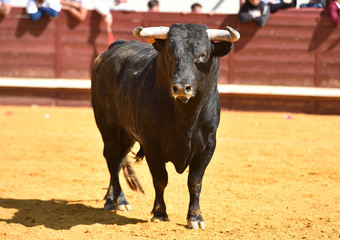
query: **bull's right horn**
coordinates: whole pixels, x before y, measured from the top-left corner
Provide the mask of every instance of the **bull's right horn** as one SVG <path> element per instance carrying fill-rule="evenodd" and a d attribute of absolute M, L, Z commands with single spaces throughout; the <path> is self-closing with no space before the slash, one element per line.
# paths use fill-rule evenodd
<path fill-rule="evenodd" d="M 223 41 L 234 42 L 239 40 L 240 36 L 239 32 L 232 28 L 228 26 L 226 26 L 226 30 L 214 29 L 207 29 L 207 32 L 210 40 L 213 41 Z"/>
<path fill-rule="evenodd" d="M 149 27 L 145 28 L 141 27 L 138 27 L 133 30 L 133 32 L 134 36 L 144 38 L 149 38 L 162 39 L 166 39 L 169 31 L 169 27 Z"/>

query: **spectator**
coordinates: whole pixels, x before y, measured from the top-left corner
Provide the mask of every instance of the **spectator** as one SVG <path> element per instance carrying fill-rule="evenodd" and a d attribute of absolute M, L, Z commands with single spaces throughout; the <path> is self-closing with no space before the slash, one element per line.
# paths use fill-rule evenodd
<path fill-rule="evenodd" d="M 199 14 L 203 13 L 203 7 L 202 5 L 198 3 L 195 3 L 191 5 L 191 13 L 195 13 Z M 212 15 L 216 14 L 215 13 L 215 12 L 216 11 L 212 10 L 207 14 Z M 183 14 L 188 14 L 185 12 L 183 12 Z"/>
<path fill-rule="evenodd" d="M 268 4 L 270 8 L 270 12 L 273 13 L 280 9 L 290 8 L 292 7 L 296 7 L 296 4 L 297 0 L 263 0 L 265 4 Z"/>
<path fill-rule="evenodd" d="M 340 25 L 340 0 L 328 0 L 326 4 L 326 9 L 325 7 L 326 12 L 326 16 L 330 17 L 333 22 L 339 27 Z"/>
<path fill-rule="evenodd" d="M 147 5 L 148 5 L 148 11 L 151 12 L 159 12 L 159 1 L 157 0 L 152 0 L 150 1 L 149 1 Z"/>
<path fill-rule="evenodd" d="M 240 20 L 243 24 L 253 21 L 261 27 L 263 27 L 266 23 L 270 15 L 270 7 L 260 0 L 246 0 L 246 1 L 241 7 L 239 14 Z"/>
<path fill-rule="evenodd" d="M 110 11 L 111 9 L 119 11 L 135 11 L 134 7 L 127 2 L 127 0 L 117 0 L 113 1 L 115 2 L 114 6 L 111 6 L 111 2 L 103 0 L 101 1 L 96 0 L 95 3 L 95 10 L 101 15 L 105 17 L 106 29 L 107 29 L 108 37 L 108 42 L 109 46 L 114 40 L 114 37 L 112 31 L 112 21 L 113 23 L 112 15 Z"/>
<path fill-rule="evenodd" d="M 43 15 L 44 14 L 50 17 L 50 19 L 53 19 L 57 17 L 61 9 L 61 7 L 60 0 L 28 0 L 28 4 L 27 5 L 26 10 L 32 21 L 38 21 Z"/>
<path fill-rule="evenodd" d="M 134 6 L 127 2 L 129 1 L 126 0 L 114 0 L 115 4 L 113 8 L 113 10 L 122 11 L 136 11 L 134 7 Z"/>
<path fill-rule="evenodd" d="M 202 5 L 198 3 L 195 3 L 191 5 L 191 13 L 202 13 Z"/>
<path fill-rule="evenodd" d="M 112 16 L 110 10 L 111 7 L 109 2 L 105 1 L 95 1 L 95 9 L 100 15 L 104 16 L 107 30 L 108 33 L 112 33 Z"/>
<path fill-rule="evenodd" d="M 0 0 L 0 15 L 4 16 L 8 15 L 11 9 L 11 0 Z"/>
<path fill-rule="evenodd" d="M 112 33 L 112 15 L 110 11 L 111 9 L 119 11 L 135 11 L 133 6 L 128 3 L 127 0 L 117 0 L 113 1 L 115 2 L 114 6 L 112 6 L 110 5 L 110 1 L 97 1 L 99 0 L 95 1 L 95 10 L 101 15 L 105 17 L 105 21 L 108 33 Z"/>
<path fill-rule="evenodd" d="M 84 21 L 87 15 L 88 9 L 91 7 L 90 2 L 89 0 L 61 0 L 62 9 L 63 9 L 69 12 L 73 17 L 79 21 Z"/>
<path fill-rule="evenodd" d="M 305 4 L 301 4 L 300 7 L 301 8 L 308 8 L 306 7 L 313 8 L 324 8 L 325 5 L 324 0 L 310 0 L 310 2 Z"/>

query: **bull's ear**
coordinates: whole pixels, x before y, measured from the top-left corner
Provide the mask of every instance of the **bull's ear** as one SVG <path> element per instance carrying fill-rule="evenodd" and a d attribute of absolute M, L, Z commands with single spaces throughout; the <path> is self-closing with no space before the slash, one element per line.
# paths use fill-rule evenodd
<path fill-rule="evenodd" d="M 153 46 L 158 52 L 162 52 L 164 48 L 165 40 L 159 39 L 155 39 L 155 42 L 152 44 Z"/>
<path fill-rule="evenodd" d="M 213 55 L 216 56 L 221 57 L 227 55 L 233 48 L 233 44 L 229 42 L 224 41 L 220 42 L 216 42 L 218 43 L 212 42 L 213 51 Z"/>

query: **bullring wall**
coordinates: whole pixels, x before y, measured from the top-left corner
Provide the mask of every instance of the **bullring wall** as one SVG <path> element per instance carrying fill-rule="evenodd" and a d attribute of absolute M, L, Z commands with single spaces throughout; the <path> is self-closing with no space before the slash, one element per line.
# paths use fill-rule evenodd
<path fill-rule="evenodd" d="M 252 23 L 244 25 L 240 24 L 237 15 L 205 14 L 158 13 L 136 12 L 113 12 L 113 31 L 115 39 L 138 40 L 132 34 L 132 29 L 138 26 L 169 26 L 175 22 L 204 24 L 212 28 L 218 28 L 223 29 L 227 25 L 237 29 L 241 35 L 241 39 L 235 44 L 234 49 L 229 55 L 221 59 L 221 72 L 219 84 L 282 86 L 334 88 L 340 88 L 340 29 L 335 27 L 329 19 L 320 16 L 320 10 L 302 9 L 288 9 L 272 14 L 266 26 L 261 28 Z M 13 8 L 9 16 L 0 19 L 0 77 L 17 78 L 89 79 L 93 59 L 106 49 L 108 44 L 105 24 L 101 16 L 94 11 L 90 11 L 85 21 L 80 23 L 75 20 L 67 13 L 62 11 L 56 20 L 42 19 L 37 22 L 30 22 L 23 8 Z M 285 111 L 291 108 L 285 108 L 287 101 L 294 105 L 296 99 L 261 98 L 248 95 L 229 94 L 222 101 L 224 105 L 231 109 L 259 109 L 267 107 Z M 338 100 L 330 99 L 310 99 L 303 99 L 303 104 L 293 107 L 293 111 L 312 112 L 328 112 L 338 105 Z M 6 95 L 9 89 L 0 89 L 0 95 Z"/>

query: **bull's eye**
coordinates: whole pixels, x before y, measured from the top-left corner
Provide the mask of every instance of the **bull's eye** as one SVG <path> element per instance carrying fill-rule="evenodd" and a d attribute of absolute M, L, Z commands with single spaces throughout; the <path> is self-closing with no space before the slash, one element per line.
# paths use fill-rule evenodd
<path fill-rule="evenodd" d="M 199 55 L 195 60 L 196 63 L 206 63 L 207 61 L 207 56 L 204 52 L 203 54 Z"/>

